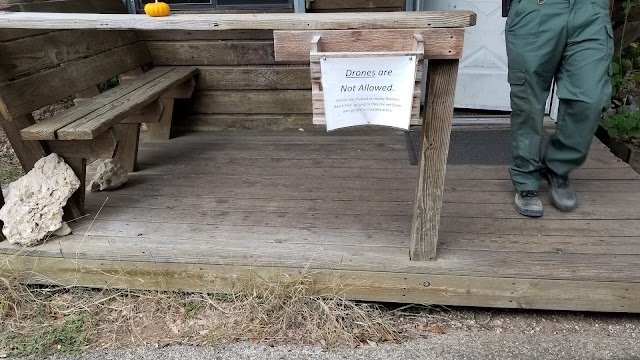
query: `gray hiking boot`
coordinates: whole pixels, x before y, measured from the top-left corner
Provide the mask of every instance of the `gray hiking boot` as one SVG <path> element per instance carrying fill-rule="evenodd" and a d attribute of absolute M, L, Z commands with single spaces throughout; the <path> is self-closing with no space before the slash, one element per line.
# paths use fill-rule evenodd
<path fill-rule="evenodd" d="M 522 215 L 532 217 L 539 217 L 543 216 L 543 206 L 541 201 L 539 197 L 538 191 L 523 191 L 515 193 L 515 207 L 516 211 Z"/>
<path fill-rule="evenodd" d="M 577 197 L 568 177 L 557 174 L 548 168 L 545 175 L 549 185 L 550 198 L 553 205 L 559 210 L 565 212 L 569 212 L 575 210 L 577 206 Z"/>

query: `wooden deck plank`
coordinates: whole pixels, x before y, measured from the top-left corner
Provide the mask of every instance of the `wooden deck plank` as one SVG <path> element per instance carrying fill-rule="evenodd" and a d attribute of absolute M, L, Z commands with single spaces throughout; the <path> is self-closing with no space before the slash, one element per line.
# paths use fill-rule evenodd
<path fill-rule="evenodd" d="M 411 201 L 373 201 L 369 199 L 333 201 L 320 199 L 313 200 L 299 199 L 248 198 L 210 197 L 195 196 L 191 197 L 173 197 L 118 194 L 110 195 L 104 206 L 118 208 L 125 213 L 127 209 L 165 209 L 193 211 L 208 211 L 257 213 L 302 214 L 370 215 L 407 216 L 411 215 Z M 603 204 L 581 204 L 575 212 L 570 213 L 560 212 L 551 206 L 547 206 L 545 217 L 549 219 L 564 220 L 640 220 L 640 213 L 630 212 L 621 207 L 603 206 Z M 520 219 L 520 215 L 516 213 L 510 203 L 500 204 L 460 204 L 445 201 L 442 216 L 456 218 Z M 102 206 L 103 199 L 92 199 L 90 206 Z M 545 198 L 544 205 L 550 205 L 549 201 Z"/>
<path fill-rule="evenodd" d="M 413 202 L 411 189 L 403 189 L 379 191 L 373 192 L 365 186 L 354 189 L 319 190 L 312 187 L 294 187 L 283 185 L 266 184 L 262 186 L 250 186 L 242 189 L 236 186 L 220 187 L 210 186 L 170 187 L 159 181 L 152 183 L 139 181 L 132 179 L 127 186 L 116 190 L 120 195 L 170 196 L 181 197 L 179 196 L 214 198 L 273 199 L 308 200 L 318 200 L 325 199 L 339 201 L 367 199 L 377 201 L 392 201 Z M 469 191 L 450 191 L 445 193 L 443 202 L 466 204 L 480 203 L 487 204 L 513 204 L 513 191 L 507 191 L 481 192 L 477 190 Z M 604 204 L 630 206 L 640 201 L 640 193 L 617 192 L 613 193 L 601 192 L 583 192 L 578 195 L 580 204 Z M 179 182 L 172 181 L 168 183 L 178 184 Z M 544 196 L 543 203 L 548 203 Z M 239 170 L 244 170 L 244 168 L 235 168 Z M 367 178 L 363 173 L 362 177 Z"/>
<path fill-rule="evenodd" d="M 230 243 L 224 240 L 199 242 L 183 240 L 158 241 L 154 239 L 115 237 L 86 237 L 77 235 L 65 241 L 53 241 L 28 252 L 18 247 L 7 248 L 20 256 L 75 258 L 98 260 L 133 261 L 144 261 L 159 264 L 168 263 L 265 266 L 363 271 L 381 271 L 391 273 L 429 273 L 443 275 L 514 278 L 584 281 L 610 281 L 630 283 L 640 283 L 637 272 L 640 267 L 640 256 L 634 255 L 525 253 L 521 252 L 500 252 L 441 249 L 436 262 L 415 262 L 408 259 L 405 248 L 383 246 L 375 247 L 364 247 L 336 244 L 328 246 L 283 243 L 263 243 L 257 238 L 251 239 L 252 246 L 247 246 L 245 241 L 238 243 Z"/>
<path fill-rule="evenodd" d="M 262 164 L 257 161 L 245 166 L 232 165 L 216 166 L 203 161 L 186 160 L 177 162 L 151 162 L 140 158 L 140 165 L 146 174 L 164 174 L 187 173 L 195 175 L 210 175 L 215 174 L 224 175 L 245 174 L 249 176 L 286 176 L 306 178 L 350 178 L 387 179 L 414 178 L 416 172 L 415 168 L 377 169 L 360 168 L 354 167 L 339 168 L 327 167 L 312 167 L 306 168 L 288 167 L 284 175 L 282 167 L 266 166 L 255 166 Z M 582 169 L 572 174 L 572 180 L 640 180 L 640 175 L 633 173 L 631 169 L 624 168 L 614 169 Z M 506 178 L 507 171 L 505 167 L 499 167 L 491 169 L 465 169 L 463 165 L 447 166 L 447 176 L 467 180 L 502 180 Z M 174 158 L 166 161 L 178 160 Z"/>
<path fill-rule="evenodd" d="M 574 182 L 578 190 L 580 205 L 575 213 L 561 213 L 552 208 L 545 193 L 546 215 L 541 219 L 525 219 L 512 210 L 513 193 L 505 166 L 448 166 L 437 262 L 413 262 L 408 259 L 409 236 L 416 169 L 399 156 L 404 153 L 402 137 L 293 135 L 252 135 L 192 134 L 167 142 L 145 143 L 141 148 L 142 171 L 131 176 L 128 185 L 115 191 L 89 194 L 89 217 L 72 225 L 76 235 L 52 240 L 38 248 L 24 249 L 0 241 L 0 274 L 8 269 L 32 281 L 134 288 L 224 290 L 234 276 L 296 272 L 305 267 L 323 282 L 337 274 L 347 285 L 346 296 L 353 299 L 499 307 L 640 312 L 640 278 L 640 179 L 628 166 L 615 166 L 612 155 L 595 147 L 589 161 L 597 167 L 577 170 Z M 180 169 L 185 174 L 177 180 L 170 170 Z M 323 167 L 312 167 L 317 159 Z M 346 167 L 350 161 L 358 167 Z"/>
<path fill-rule="evenodd" d="M 106 207 L 99 213 L 102 217 L 115 221 L 128 222 L 179 224 L 187 224 L 249 226 L 292 228 L 303 228 L 316 227 L 325 229 L 366 230 L 374 230 L 394 232 L 403 232 L 409 229 L 405 215 L 336 214 L 312 213 L 277 213 L 239 212 L 179 209 L 147 209 L 143 212 L 137 211 L 126 211 L 126 208 Z M 482 234 L 529 234 L 533 236 L 549 235 L 582 236 L 637 236 L 640 232 L 640 220 L 632 219 L 617 220 L 607 219 L 546 219 L 542 221 L 534 221 L 525 218 L 465 217 L 442 217 L 441 223 L 444 231 L 471 232 Z M 92 214 L 97 214 L 98 209 L 92 208 L 87 211 Z"/>

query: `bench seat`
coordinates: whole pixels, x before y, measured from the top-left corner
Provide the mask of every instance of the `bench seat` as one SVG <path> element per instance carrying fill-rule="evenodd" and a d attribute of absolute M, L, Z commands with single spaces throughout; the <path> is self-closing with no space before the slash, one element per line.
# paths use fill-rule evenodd
<path fill-rule="evenodd" d="M 125 83 L 102 93 L 52 117 L 20 130 L 20 135 L 23 140 L 91 140 L 127 118 L 132 116 L 173 89 L 191 80 L 198 71 L 196 67 L 158 67 L 131 79 Z M 171 94 L 173 98 L 187 97 L 190 95 Z"/>

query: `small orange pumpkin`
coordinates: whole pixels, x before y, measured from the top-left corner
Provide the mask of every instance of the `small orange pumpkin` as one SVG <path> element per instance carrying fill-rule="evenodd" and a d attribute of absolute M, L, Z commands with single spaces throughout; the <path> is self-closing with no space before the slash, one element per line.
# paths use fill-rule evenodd
<path fill-rule="evenodd" d="M 159 17 L 166 16 L 170 13 L 170 9 L 169 5 L 163 2 L 159 2 L 158 0 L 155 0 L 155 3 L 149 3 L 144 6 L 144 10 L 147 15 L 154 17 Z"/>

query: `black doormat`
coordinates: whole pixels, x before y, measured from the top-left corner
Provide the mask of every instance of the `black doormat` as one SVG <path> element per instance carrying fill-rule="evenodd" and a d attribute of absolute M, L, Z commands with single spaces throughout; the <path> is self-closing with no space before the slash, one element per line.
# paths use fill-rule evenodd
<path fill-rule="evenodd" d="M 512 157 L 510 130 L 479 130 L 475 131 L 471 130 L 452 131 L 448 159 L 448 164 L 459 165 L 510 165 Z M 421 128 L 415 128 L 405 132 L 405 137 L 410 165 L 417 165 L 420 151 Z M 546 138 L 543 138 L 542 148 L 545 149 Z"/>

